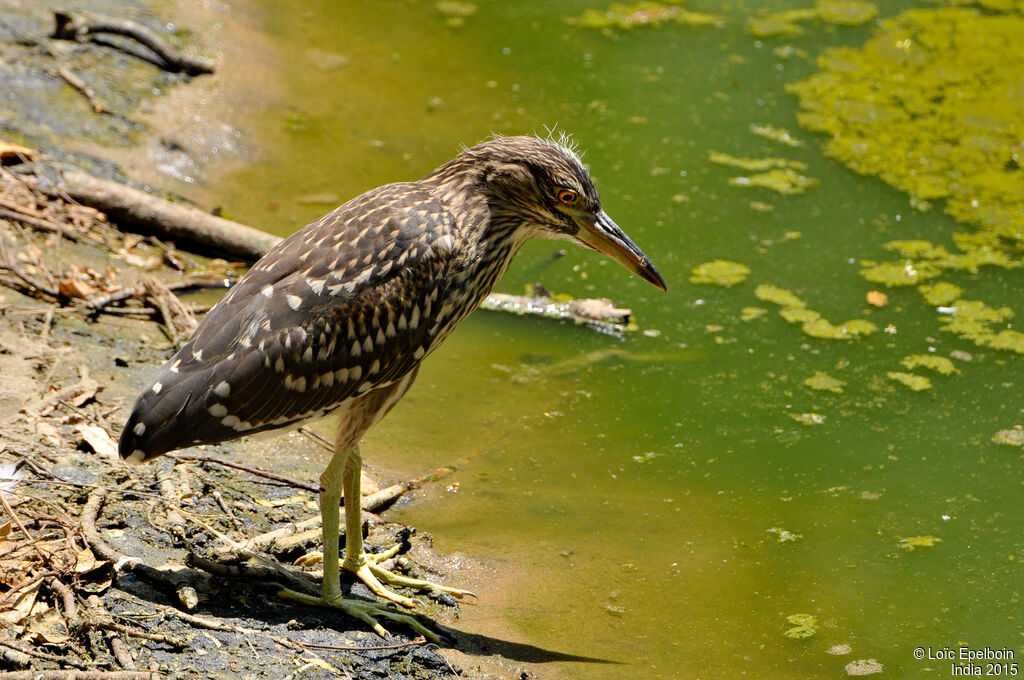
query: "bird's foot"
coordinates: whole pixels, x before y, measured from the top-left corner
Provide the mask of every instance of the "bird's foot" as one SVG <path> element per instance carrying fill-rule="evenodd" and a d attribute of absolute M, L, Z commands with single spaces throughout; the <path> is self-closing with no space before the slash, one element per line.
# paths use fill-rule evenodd
<path fill-rule="evenodd" d="M 296 601 L 305 605 L 337 608 L 368 625 L 383 638 L 391 637 L 388 632 L 377 620 L 381 618 L 408 626 L 428 640 L 435 643 L 441 642 L 440 636 L 426 627 L 415 617 L 393 610 L 387 604 L 344 598 L 340 594 L 332 595 L 314 596 L 289 589 L 282 589 L 277 592 L 279 597 Z"/>
<path fill-rule="evenodd" d="M 421 590 L 446 593 L 460 599 L 466 595 L 477 596 L 469 591 L 445 586 L 428 581 L 409 577 L 395 573 L 379 565 L 399 552 L 401 546 L 395 545 L 386 551 L 379 553 L 363 553 L 354 558 L 348 555 L 341 566 L 357 576 L 373 593 L 382 598 L 409 608 L 415 607 L 417 601 L 394 592 L 385 586 L 403 587 Z"/>

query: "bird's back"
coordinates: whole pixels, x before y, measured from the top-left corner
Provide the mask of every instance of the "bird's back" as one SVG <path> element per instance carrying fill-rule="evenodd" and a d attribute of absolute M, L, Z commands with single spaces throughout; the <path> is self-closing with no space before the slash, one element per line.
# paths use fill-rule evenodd
<path fill-rule="evenodd" d="M 446 274 L 453 261 L 456 221 L 450 210 L 419 183 L 399 183 L 367 192 L 293 234 L 264 256 L 206 316 L 191 338 L 170 360 L 137 401 L 120 440 L 120 456 L 138 463 L 181 447 L 222 441 L 314 418 L 375 389 L 395 383 L 412 370 L 431 347 L 431 337 L 438 332 L 437 318 L 445 295 Z"/>

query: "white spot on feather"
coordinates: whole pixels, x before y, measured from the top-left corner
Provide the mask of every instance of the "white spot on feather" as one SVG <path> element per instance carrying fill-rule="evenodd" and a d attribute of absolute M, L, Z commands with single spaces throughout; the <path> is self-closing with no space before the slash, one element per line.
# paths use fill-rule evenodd
<path fill-rule="evenodd" d="M 140 421 L 134 426 L 133 431 L 135 435 L 140 437 L 144 435 L 146 429 L 146 425 Z"/>
<path fill-rule="evenodd" d="M 230 385 L 226 381 L 222 381 L 214 388 L 214 392 L 219 396 L 223 398 L 227 398 L 230 394 Z"/>
<path fill-rule="evenodd" d="M 273 294 L 273 286 L 267 283 L 261 290 L 262 295 L 266 297 L 266 298 L 270 298 Z"/>
<path fill-rule="evenodd" d="M 158 394 L 159 394 L 163 387 L 162 383 L 161 382 L 158 382 L 154 383 L 151 389 L 152 389 L 153 393 Z"/>
<path fill-rule="evenodd" d="M 225 417 L 221 420 L 221 424 L 226 427 L 234 428 L 240 423 L 240 419 L 234 415 L 230 415 Z"/>
<path fill-rule="evenodd" d="M 140 449 L 136 449 L 126 458 L 124 459 L 126 463 L 132 465 L 141 463 L 145 461 L 146 457 L 146 452 Z"/>
<path fill-rule="evenodd" d="M 217 403 L 209 407 L 208 411 L 211 416 L 219 418 L 227 415 L 227 408 L 222 404 Z"/>
<path fill-rule="evenodd" d="M 288 306 L 294 310 L 298 310 L 301 305 L 302 301 L 301 297 L 296 295 L 288 294 L 286 297 Z"/>

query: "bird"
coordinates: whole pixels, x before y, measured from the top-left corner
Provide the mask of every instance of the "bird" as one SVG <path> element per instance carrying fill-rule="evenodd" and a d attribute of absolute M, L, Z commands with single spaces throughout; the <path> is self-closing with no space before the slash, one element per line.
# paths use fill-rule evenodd
<path fill-rule="evenodd" d="M 294 427 L 330 414 L 337 418 L 333 456 L 320 478 L 323 543 L 323 583 L 320 597 L 285 589 L 278 594 L 303 603 L 340 609 L 388 637 L 379 618 L 410 626 L 420 634 L 436 639 L 419 621 L 390 605 L 415 606 L 415 601 L 391 589 L 395 587 L 440 591 L 460 598 L 469 592 L 396 574 L 380 566 L 398 547 L 373 554 L 364 551 L 360 511 L 361 437 L 396 405 L 413 383 L 422 361 L 486 298 L 525 241 L 537 237 L 570 241 L 608 256 L 662 291 L 667 284 L 648 258 L 604 211 L 595 184 L 570 141 L 532 136 L 494 137 L 469 148 L 417 181 L 391 183 L 362 194 L 292 234 L 267 252 L 206 315 L 189 340 L 172 356 L 138 398 L 119 438 L 119 456 L 129 463 L 141 463 L 178 449 L 222 442 L 265 431 Z M 341 596 L 340 567 L 356 575 L 382 602 Z M 339 531 L 341 498 L 345 498 L 346 552 L 339 568 Z"/>

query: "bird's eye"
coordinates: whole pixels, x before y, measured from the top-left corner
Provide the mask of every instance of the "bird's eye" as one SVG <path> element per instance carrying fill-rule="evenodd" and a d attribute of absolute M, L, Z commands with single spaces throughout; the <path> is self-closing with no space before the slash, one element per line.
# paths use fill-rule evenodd
<path fill-rule="evenodd" d="M 562 204 L 570 205 L 575 204 L 579 197 L 576 191 L 566 189 L 558 190 L 557 198 Z"/>

